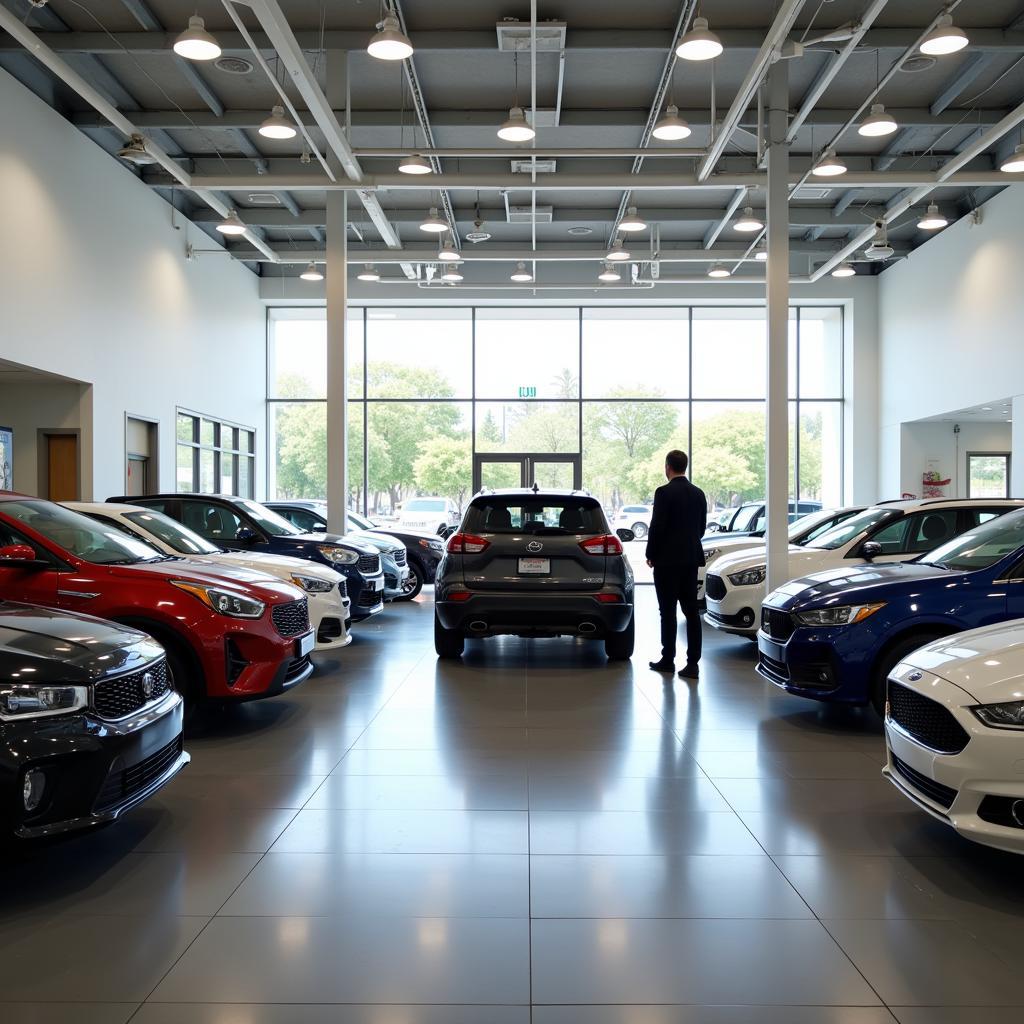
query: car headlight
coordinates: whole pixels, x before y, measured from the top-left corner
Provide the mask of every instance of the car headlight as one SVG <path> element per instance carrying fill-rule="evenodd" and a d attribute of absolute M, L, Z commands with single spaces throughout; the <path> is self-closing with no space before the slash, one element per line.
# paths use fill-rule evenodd
<path fill-rule="evenodd" d="M 265 604 L 261 601 L 233 591 L 213 586 L 209 586 L 182 580 L 171 580 L 172 585 L 191 594 L 217 613 L 233 618 L 256 619 L 261 617 L 265 610 Z"/>
<path fill-rule="evenodd" d="M 291 578 L 292 582 L 308 593 L 326 593 L 331 591 L 334 586 L 333 582 L 309 576 L 295 574 Z"/>
<path fill-rule="evenodd" d="M 70 713 L 86 707 L 89 699 L 88 688 L 83 686 L 5 683 L 0 688 L 0 721 L 14 721 Z"/>
<path fill-rule="evenodd" d="M 976 706 L 972 709 L 975 715 L 986 725 L 997 728 L 1024 730 L 1024 701 L 1016 701 Z"/>
<path fill-rule="evenodd" d="M 359 558 L 358 554 L 352 550 L 334 545 L 318 545 L 319 552 L 329 561 L 336 564 L 347 565 L 352 565 L 357 563 Z"/>
<path fill-rule="evenodd" d="M 801 624 L 816 626 L 843 626 L 855 624 L 863 621 L 885 606 L 885 601 L 876 603 L 842 606 L 834 606 L 797 613 L 796 618 Z"/>
<path fill-rule="evenodd" d="M 762 565 L 727 575 L 733 586 L 754 586 L 763 583 L 766 577 L 766 566 Z"/>
<path fill-rule="evenodd" d="M 437 554 L 443 554 L 444 546 L 442 542 L 430 540 L 420 539 L 418 542 L 420 546 L 425 548 Z"/>

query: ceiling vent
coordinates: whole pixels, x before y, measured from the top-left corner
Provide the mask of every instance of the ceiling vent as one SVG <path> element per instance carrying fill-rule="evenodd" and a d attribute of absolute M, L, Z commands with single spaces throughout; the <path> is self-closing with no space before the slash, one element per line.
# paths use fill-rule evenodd
<path fill-rule="evenodd" d="M 502 52 L 531 51 L 531 41 L 530 24 L 510 17 L 496 24 L 498 47 Z M 566 23 L 555 20 L 538 22 L 536 46 L 537 52 L 560 52 L 565 49 Z"/>
<path fill-rule="evenodd" d="M 517 159 L 511 161 L 511 169 L 513 173 L 521 173 L 530 174 L 533 166 L 533 161 L 529 159 Z M 556 167 L 556 159 L 536 159 L 536 169 L 537 173 L 555 173 Z"/>
<path fill-rule="evenodd" d="M 281 205 L 280 197 L 273 193 L 250 193 L 247 197 L 249 204 L 255 206 L 276 206 Z"/>
<path fill-rule="evenodd" d="M 792 198 L 798 200 L 822 200 L 828 197 L 833 190 L 828 188 L 802 187 L 795 191 Z"/>
<path fill-rule="evenodd" d="M 255 66 L 249 61 L 243 58 L 234 56 L 223 56 L 214 61 L 214 67 L 223 72 L 228 74 L 239 75 L 245 75 L 251 73 Z"/>
<path fill-rule="evenodd" d="M 908 73 L 919 73 L 928 70 L 937 63 L 936 58 L 930 56 L 918 54 L 907 58 L 899 67 L 899 70 Z"/>
<path fill-rule="evenodd" d="M 508 205 L 507 223 L 551 223 L 553 219 L 553 208 L 549 206 L 537 206 L 535 212 L 531 206 L 525 205 Z"/>
<path fill-rule="evenodd" d="M 569 235 L 578 237 L 587 236 L 593 234 L 593 228 L 582 225 L 578 225 L 569 228 L 567 232 Z"/>

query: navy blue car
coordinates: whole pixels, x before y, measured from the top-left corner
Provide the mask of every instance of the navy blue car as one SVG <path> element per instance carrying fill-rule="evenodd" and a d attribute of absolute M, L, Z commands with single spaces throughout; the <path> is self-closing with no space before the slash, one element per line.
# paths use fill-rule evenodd
<path fill-rule="evenodd" d="M 323 533 L 304 533 L 282 517 L 253 500 L 231 496 L 184 493 L 142 496 L 117 496 L 107 500 L 154 508 L 175 519 L 221 548 L 291 556 L 311 560 L 328 566 L 346 577 L 353 621 L 361 621 L 383 609 L 384 583 L 380 554 L 376 547 L 358 539 Z"/>
<path fill-rule="evenodd" d="M 910 562 L 881 565 L 858 565 L 818 573 L 790 582 L 769 594 L 763 606 L 757 670 L 762 676 L 791 693 L 821 701 L 858 705 L 870 703 L 881 713 L 884 709 L 885 681 L 891 670 L 910 652 L 941 636 L 1024 616 L 1024 508 L 995 518 Z"/>

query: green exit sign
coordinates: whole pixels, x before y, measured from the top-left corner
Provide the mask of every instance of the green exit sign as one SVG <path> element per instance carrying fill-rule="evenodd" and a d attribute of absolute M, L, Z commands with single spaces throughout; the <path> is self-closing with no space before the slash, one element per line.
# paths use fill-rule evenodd
<path fill-rule="evenodd" d="M 520 399 L 529 398 L 536 398 L 536 386 L 519 386 L 518 391 L 518 395 Z"/>

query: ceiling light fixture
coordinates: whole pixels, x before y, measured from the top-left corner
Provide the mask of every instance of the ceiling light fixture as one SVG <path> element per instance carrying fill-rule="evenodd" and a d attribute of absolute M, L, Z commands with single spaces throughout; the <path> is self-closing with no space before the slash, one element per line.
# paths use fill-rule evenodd
<path fill-rule="evenodd" d="M 398 166 L 398 172 L 411 175 L 423 175 L 432 173 L 432 165 L 419 154 L 412 154 L 402 158 Z"/>
<path fill-rule="evenodd" d="M 937 230 L 948 226 L 948 219 L 940 213 L 938 206 L 934 203 L 930 203 L 927 208 L 926 212 L 918 222 L 917 227 L 923 230 Z"/>
<path fill-rule="evenodd" d="M 514 106 L 510 108 L 509 117 L 497 130 L 498 137 L 505 141 L 512 142 L 523 142 L 532 140 L 536 134 L 535 130 L 526 120 L 523 109 L 518 106 Z"/>
<path fill-rule="evenodd" d="M 357 274 L 357 279 L 361 281 L 375 283 L 380 281 L 380 275 L 375 269 L 373 263 L 365 264 L 364 270 Z"/>
<path fill-rule="evenodd" d="M 881 221 L 875 221 L 876 234 L 869 246 L 864 250 L 864 254 L 867 259 L 874 261 L 884 261 L 894 256 L 894 250 L 888 243 L 885 223 Z"/>
<path fill-rule="evenodd" d="M 297 130 L 294 125 L 285 115 L 284 106 L 275 104 L 272 108 L 270 116 L 262 122 L 258 130 L 258 134 L 266 138 L 278 140 L 287 140 L 293 138 L 297 135 Z"/>
<path fill-rule="evenodd" d="M 441 280 L 450 283 L 458 283 L 464 280 L 463 276 L 460 272 L 457 266 L 449 266 L 444 269 L 441 275 Z"/>
<path fill-rule="evenodd" d="M 824 152 L 812 169 L 812 174 L 821 177 L 831 177 L 841 175 L 847 172 L 847 166 L 836 155 L 834 150 L 829 149 Z"/>
<path fill-rule="evenodd" d="M 449 236 L 441 245 L 438 252 L 438 260 L 449 262 L 457 261 L 461 258 L 458 250 L 455 246 L 452 239 Z"/>
<path fill-rule="evenodd" d="M 371 39 L 367 47 L 367 51 L 369 55 L 381 60 L 391 61 L 402 60 L 412 56 L 414 49 L 410 40 L 402 31 L 397 17 L 392 13 L 388 13 L 378 25 L 378 31 Z"/>
<path fill-rule="evenodd" d="M 431 207 L 428 216 L 419 226 L 422 231 L 430 233 L 443 233 L 448 231 L 449 227 L 447 222 L 439 217 L 437 208 Z"/>
<path fill-rule="evenodd" d="M 954 53 L 966 47 L 969 41 L 964 31 L 953 24 L 953 17 L 949 14 L 944 14 L 938 21 L 936 26 L 921 43 L 919 47 L 921 53 L 932 56 L 941 56 Z"/>
<path fill-rule="evenodd" d="M 871 106 L 870 112 L 858 128 L 858 132 L 861 136 L 870 137 L 880 137 L 890 135 L 898 130 L 898 124 L 892 115 L 886 112 L 883 104 L 877 103 Z"/>
<path fill-rule="evenodd" d="M 647 229 L 647 224 L 637 213 L 636 206 L 632 206 L 627 209 L 627 214 L 619 221 L 619 230 L 627 232 L 639 232 Z"/>
<path fill-rule="evenodd" d="M 751 233 L 763 230 L 765 224 L 754 215 L 752 207 L 747 206 L 743 211 L 742 214 L 733 225 L 735 230 L 746 233 Z"/>
<path fill-rule="evenodd" d="M 713 263 L 707 271 L 707 276 L 711 278 L 720 279 L 731 277 L 731 273 L 727 267 L 720 263 Z"/>
<path fill-rule="evenodd" d="M 128 142 L 117 154 L 118 158 L 139 166 L 152 165 L 158 161 L 147 151 L 144 137 L 139 134 L 132 134 Z"/>
<path fill-rule="evenodd" d="M 683 35 L 676 47 L 676 56 L 681 59 L 692 61 L 704 61 L 712 59 L 720 55 L 723 51 L 723 46 L 718 36 L 709 30 L 709 24 L 707 18 L 698 17 L 693 20 L 691 29 Z"/>
<path fill-rule="evenodd" d="M 319 270 L 314 262 L 310 262 L 304 271 L 299 275 L 301 279 L 309 281 L 322 281 L 325 275 Z"/>
<path fill-rule="evenodd" d="M 621 238 L 616 238 L 613 243 L 612 247 L 607 254 L 606 259 L 613 262 L 622 262 L 627 261 L 631 258 L 631 254 L 623 247 Z"/>
<path fill-rule="evenodd" d="M 222 50 L 215 37 L 205 29 L 205 23 L 203 18 L 197 15 L 189 17 L 188 27 L 176 39 L 173 45 L 174 52 L 184 58 L 191 60 L 204 61 L 216 59 L 221 56 Z"/>
<path fill-rule="evenodd" d="M 685 139 L 691 135 L 692 131 L 687 122 L 678 116 L 678 107 L 671 102 L 665 109 L 665 113 L 652 130 L 653 137 L 664 141 L 677 141 Z"/>
<path fill-rule="evenodd" d="M 1017 173 L 1024 172 L 1024 143 L 1016 147 L 1011 155 L 1000 164 L 1000 171 L 1006 173 Z"/>
<path fill-rule="evenodd" d="M 600 274 L 599 272 L 598 279 L 603 282 L 612 283 L 621 281 L 621 276 L 615 268 L 609 264 L 605 264 L 604 268 Z"/>
<path fill-rule="evenodd" d="M 856 275 L 856 271 L 854 267 L 849 264 L 844 262 L 831 271 L 831 276 L 837 278 L 848 278 Z"/>
<path fill-rule="evenodd" d="M 243 235 L 247 229 L 246 225 L 242 222 L 233 208 L 229 210 L 226 218 L 216 225 L 216 230 L 225 235 L 232 236 L 236 236 Z"/>
<path fill-rule="evenodd" d="M 533 277 L 529 270 L 527 270 L 524 262 L 520 261 L 517 264 L 515 269 L 509 277 L 513 282 L 522 283 L 532 282 Z"/>

